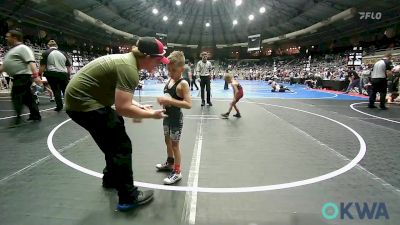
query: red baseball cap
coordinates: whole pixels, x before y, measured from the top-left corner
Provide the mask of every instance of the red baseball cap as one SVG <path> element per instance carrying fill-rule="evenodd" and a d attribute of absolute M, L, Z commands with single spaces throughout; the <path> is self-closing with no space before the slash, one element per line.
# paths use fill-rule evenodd
<path fill-rule="evenodd" d="M 160 59 L 159 61 L 164 64 L 169 64 L 169 59 L 164 56 L 166 52 L 162 43 L 162 42 L 157 39 L 153 37 L 140 37 L 137 43 L 138 50 L 142 53 L 151 57 L 155 57 Z"/>

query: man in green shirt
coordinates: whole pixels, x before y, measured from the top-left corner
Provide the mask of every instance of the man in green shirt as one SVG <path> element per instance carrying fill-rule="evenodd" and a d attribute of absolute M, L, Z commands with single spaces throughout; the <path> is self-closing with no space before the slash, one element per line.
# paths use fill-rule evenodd
<path fill-rule="evenodd" d="M 89 132 L 101 150 L 105 154 L 106 166 L 103 171 L 103 188 L 117 188 L 119 197 L 118 210 L 125 211 L 148 202 L 153 198 L 153 191 L 140 191 L 133 185 L 132 160 L 132 144 L 125 130 L 123 116 L 133 118 L 146 118 L 161 119 L 165 117 L 164 110 L 154 110 L 148 105 L 141 105 L 133 100 L 133 93 L 139 81 L 138 71 L 144 69 L 151 72 L 161 63 L 168 64 L 169 60 L 164 56 L 165 52 L 163 44 L 157 39 L 150 37 L 143 37 L 138 40 L 137 47 L 133 47 L 132 53 L 109 55 L 101 57 L 91 62 L 81 69 L 67 85 L 65 99 L 65 106 L 67 114 L 77 123 Z M 115 104 L 115 111 L 110 107 Z"/>

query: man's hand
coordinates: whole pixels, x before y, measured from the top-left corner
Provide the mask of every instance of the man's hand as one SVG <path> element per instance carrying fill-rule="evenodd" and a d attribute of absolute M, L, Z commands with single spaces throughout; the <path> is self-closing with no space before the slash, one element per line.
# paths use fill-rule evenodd
<path fill-rule="evenodd" d="M 158 103 L 163 106 L 167 106 L 171 105 L 171 101 L 172 101 L 171 97 L 158 97 L 157 100 Z"/>
<path fill-rule="evenodd" d="M 165 112 L 165 110 L 151 110 L 153 111 L 152 114 L 152 118 L 157 119 L 162 119 L 168 117 L 168 116 L 164 114 Z"/>

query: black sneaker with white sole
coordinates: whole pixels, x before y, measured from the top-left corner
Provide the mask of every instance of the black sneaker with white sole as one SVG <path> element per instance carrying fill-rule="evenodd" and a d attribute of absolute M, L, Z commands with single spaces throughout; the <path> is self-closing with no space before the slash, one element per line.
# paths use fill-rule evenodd
<path fill-rule="evenodd" d="M 148 203 L 152 200 L 154 195 L 154 191 L 153 190 L 141 191 L 139 189 L 137 199 L 131 203 L 127 203 L 119 204 L 117 206 L 117 210 L 123 212 L 131 210 L 141 205 L 147 204 Z"/>

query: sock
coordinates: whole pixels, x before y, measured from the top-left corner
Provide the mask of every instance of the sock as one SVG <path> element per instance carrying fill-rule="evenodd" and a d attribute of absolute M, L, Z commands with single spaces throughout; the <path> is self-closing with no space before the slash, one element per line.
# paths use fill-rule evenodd
<path fill-rule="evenodd" d="M 174 158 L 172 157 L 168 157 L 167 159 L 167 163 L 170 165 L 174 165 Z"/>
<path fill-rule="evenodd" d="M 174 170 L 176 173 L 180 173 L 181 171 L 180 164 L 175 164 L 174 166 Z"/>

